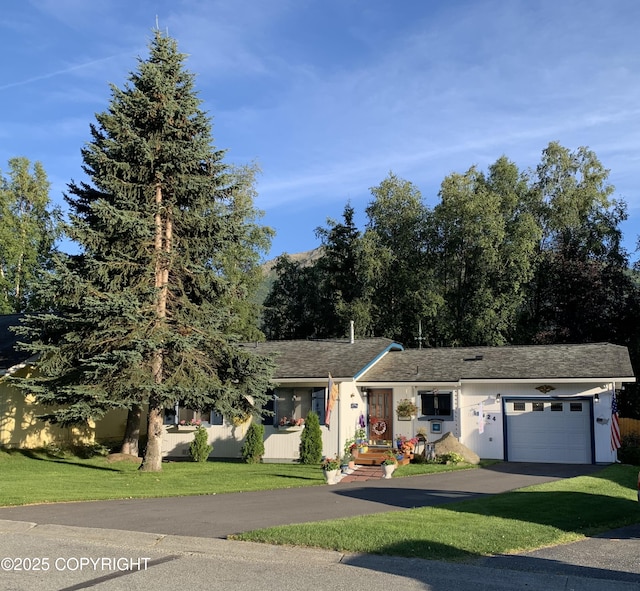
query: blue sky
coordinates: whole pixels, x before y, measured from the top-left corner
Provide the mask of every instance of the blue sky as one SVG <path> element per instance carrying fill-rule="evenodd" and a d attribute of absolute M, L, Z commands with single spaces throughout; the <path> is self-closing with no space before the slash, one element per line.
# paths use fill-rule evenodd
<path fill-rule="evenodd" d="M 42 162 L 52 184 L 52 199 L 60 204 L 67 182 L 83 180 L 80 150 L 89 137 L 89 126 L 108 105 L 111 82 L 120 88 L 146 52 L 156 18 L 189 56 L 187 67 L 197 75 L 196 86 L 212 121 L 216 147 L 226 149 L 229 163 L 258 162 L 263 172 L 259 179 L 257 206 L 265 212 L 263 222 L 277 230 L 270 256 L 308 250 L 320 244 L 313 231 L 330 217 L 339 220 L 347 200 L 356 208 L 358 222 L 363 225 L 371 187 L 379 184 L 390 171 L 416 184 L 429 206 L 437 204 L 439 185 L 446 175 L 477 165 L 484 170 L 504 154 L 524 169 L 535 167 L 550 140 L 572 149 L 588 145 L 609 169 L 615 195 L 628 203 L 629 219 L 623 226 L 627 250 L 633 251 L 640 231 L 640 191 L 636 182 L 640 156 L 640 53 L 637 39 L 640 28 L 640 3 L 635 0 L 198 0 L 6 0 L 0 15 L 0 36 L 4 58 L 0 86 L 0 169 L 5 170 L 8 159 L 17 155 Z"/>

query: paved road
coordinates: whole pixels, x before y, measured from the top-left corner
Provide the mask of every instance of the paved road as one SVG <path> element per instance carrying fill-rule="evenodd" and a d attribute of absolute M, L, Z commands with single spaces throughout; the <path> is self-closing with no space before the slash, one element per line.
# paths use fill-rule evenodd
<path fill-rule="evenodd" d="M 219 539 L 231 533 L 263 526 L 440 504 L 479 496 L 598 470 L 595 466 L 567 466 L 503 464 L 493 468 L 420 477 L 258 493 L 198 497 L 60 504 L 0 509 L 0 558 L 47 553 L 62 560 L 62 570 L 35 573 L 0 571 L 0 589 L 63 589 L 67 591 L 89 588 L 101 590 L 158 588 L 173 589 L 178 582 L 192 589 L 307 589 L 311 587 L 330 590 L 424 589 L 435 591 L 546 590 L 617 591 L 640 590 L 640 525 L 581 542 L 519 555 L 484 558 L 472 564 L 456 565 L 434 561 L 344 554 L 315 550 L 271 547 Z M 113 557 L 125 555 L 132 559 L 148 557 L 150 566 L 143 572 L 63 568 L 78 557 Z M 186 531 L 200 537 L 180 537 Z"/>
<path fill-rule="evenodd" d="M 388 591 L 393 588 L 409 591 L 639 591 L 639 578 L 624 580 L 593 568 L 573 573 L 557 572 L 552 563 L 535 562 L 539 569 L 497 568 L 473 564 L 454 564 L 435 561 L 366 555 L 345 555 L 337 552 L 300 548 L 288 548 L 207 538 L 197 538 L 50 525 L 39 526 L 22 522 L 0 521 L 0 589 L 15 591 L 76 591 L 89 588 L 98 591 L 118 591 L 190 589 L 194 591 L 278 591 L 318 589 L 324 591 Z M 40 558 L 36 571 L 34 558 Z M 30 556 L 31 562 L 19 561 Z"/>

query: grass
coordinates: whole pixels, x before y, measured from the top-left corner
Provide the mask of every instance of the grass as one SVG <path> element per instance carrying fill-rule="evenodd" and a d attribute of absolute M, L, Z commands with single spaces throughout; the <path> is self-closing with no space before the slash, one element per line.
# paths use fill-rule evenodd
<path fill-rule="evenodd" d="M 236 539 L 277 544 L 320 547 L 347 552 L 361 552 L 457 561 L 493 554 L 509 553 L 564 543 L 640 521 L 640 504 L 636 499 L 637 466 L 612 465 L 594 474 L 535 486 L 485 498 L 433 507 L 405 510 L 360 517 L 265 529 L 238 535 Z M 0 450 L 0 471 L 3 483 L 0 504 L 4 506 L 52 502 L 199 495 L 320 485 L 325 482 L 319 467 L 294 464 L 250 464 L 228 461 L 164 463 L 162 473 L 138 472 L 136 464 L 121 462 L 109 464 L 103 456 L 86 459 L 40 451 Z M 419 465 L 400 466 L 394 477 L 471 468 L 469 466 Z"/>
<path fill-rule="evenodd" d="M 0 471 L 3 481 L 0 505 L 4 506 L 54 502 L 201 495 L 319 485 L 324 483 L 322 472 L 317 466 L 307 466 L 296 464 L 247 464 L 239 462 L 223 461 L 200 463 L 185 461 L 163 463 L 162 473 L 140 472 L 137 465 L 128 461 L 108 463 L 103 456 L 84 459 L 64 454 L 49 454 L 43 451 L 10 450 L 0 452 Z"/>
<path fill-rule="evenodd" d="M 75 501 L 202 495 L 321 485 L 325 482 L 319 466 L 294 464 L 247 464 L 237 461 L 213 461 L 202 463 L 183 461 L 164 463 L 162 473 L 139 472 L 137 464 L 127 462 L 108 463 L 104 457 L 82 459 L 69 454 L 27 450 L 0 450 L 0 472 L 3 481 L 0 506 Z M 425 465 L 400 467 L 398 474 L 426 473 L 466 468 L 470 466 Z"/>
<path fill-rule="evenodd" d="M 516 552 L 569 542 L 619 527 L 640 522 L 640 507 L 636 495 L 637 467 L 613 465 L 591 476 L 583 476 L 530 487 L 482 499 L 462 502 L 439 507 L 430 507 L 308 524 L 275 527 L 234 536 L 234 539 L 267 543 L 318 547 L 347 552 L 360 552 L 455 561 L 462 561 L 481 556 Z"/>

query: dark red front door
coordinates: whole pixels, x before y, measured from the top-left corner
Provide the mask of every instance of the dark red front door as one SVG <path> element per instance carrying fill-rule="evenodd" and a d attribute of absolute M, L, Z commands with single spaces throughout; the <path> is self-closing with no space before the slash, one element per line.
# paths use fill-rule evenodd
<path fill-rule="evenodd" d="M 393 440 L 393 413 L 392 402 L 393 394 L 391 389 L 371 389 L 368 394 L 369 432 L 369 438 L 373 444 L 384 444 Z"/>

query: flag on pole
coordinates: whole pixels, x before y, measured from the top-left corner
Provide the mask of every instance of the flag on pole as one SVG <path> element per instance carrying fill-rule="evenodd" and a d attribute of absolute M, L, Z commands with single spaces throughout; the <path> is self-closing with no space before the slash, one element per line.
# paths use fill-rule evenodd
<path fill-rule="evenodd" d="M 325 425 L 328 426 L 330 425 L 330 420 L 331 412 L 335 402 L 338 398 L 339 391 L 338 386 L 333 380 L 333 379 L 330 373 L 328 377 L 327 399 L 327 403 L 325 417 Z"/>
<path fill-rule="evenodd" d="M 619 422 L 618 405 L 615 389 L 612 394 L 611 411 L 611 450 L 614 451 L 621 447 Z"/>

